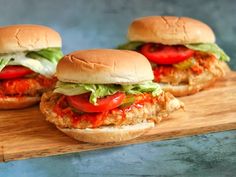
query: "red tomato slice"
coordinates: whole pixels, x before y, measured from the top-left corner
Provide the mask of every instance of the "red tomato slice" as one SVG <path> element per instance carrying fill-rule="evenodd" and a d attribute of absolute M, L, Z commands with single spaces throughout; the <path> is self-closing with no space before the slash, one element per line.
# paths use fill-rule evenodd
<path fill-rule="evenodd" d="M 194 50 L 189 49 L 184 46 L 180 45 L 171 46 L 159 44 L 152 43 L 148 43 L 144 45 L 143 45 L 140 51 L 144 56 L 145 56 L 151 61 L 158 64 L 173 64 L 178 63 L 185 60 L 186 59 L 190 58 L 194 53 Z"/>
<path fill-rule="evenodd" d="M 33 71 L 25 67 L 21 66 L 7 66 L 5 67 L 4 67 L 0 73 L 0 79 L 9 79 L 22 77 L 29 74 L 33 73 Z"/>
<path fill-rule="evenodd" d="M 86 112 L 102 112 L 110 110 L 120 106 L 125 97 L 126 97 L 124 93 L 118 92 L 113 95 L 104 97 L 97 100 L 97 105 L 94 105 L 89 102 L 89 98 L 90 94 L 88 94 L 88 93 L 75 96 L 67 96 L 67 100 L 71 106 L 81 111 Z"/>

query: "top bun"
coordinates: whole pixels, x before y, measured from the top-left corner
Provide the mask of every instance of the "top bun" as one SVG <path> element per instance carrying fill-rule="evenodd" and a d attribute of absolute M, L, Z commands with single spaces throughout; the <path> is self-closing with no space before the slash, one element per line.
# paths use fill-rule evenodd
<path fill-rule="evenodd" d="M 113 84 L 124 83 L 122 84 L 131 83 L 139 83 L 144 81 L 153 80 L 154 76 L 153 75 L 151 66 L 147 59 L 142 55 L 136 52 L 132 51 L 123 50 L 107 49 L 92 49 L 90 50 L 82 50 L 73 52 L 63 57 L 58 63 L 57 68 L 56 74 L 59 80 L 65 82 L 79 83 L 100 84 Z"/>
<path fill-rule="evenodd" d="M 168 45 L 186 44 L 199 43 L 215 43 L 215 37 L 214 33 L 210 27 L 204 23 L 200 21 L 190 18 L 185 17 L 165 16 L 148 16 L 150 17 L 145 17 L 134 20 L 129 27 L 128 32 L 128 39 L 131 41 L 136 41 L 149 42 L 160 43 Z"/>
<path fill-rule="evenodd" d="M 45 26 L 35 25 L 10 25 L 12 26 L 8 26 L 0 27 L 0 53 L 11 53 L 27 51 L 36 51 L 44 48 L 55 47 L 61 47 L 62 44 L 60 35 L 57 32 L 50 28 Z"/>

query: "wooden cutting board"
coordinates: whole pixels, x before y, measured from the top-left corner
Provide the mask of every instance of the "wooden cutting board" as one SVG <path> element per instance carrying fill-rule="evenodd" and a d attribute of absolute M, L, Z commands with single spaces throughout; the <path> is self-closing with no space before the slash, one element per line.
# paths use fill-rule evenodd
<path fill-rule="evenodd" d="M 172 114 L 169 119 L 167 119 L 144 135 L 134 140 L 122 143 L 115 143 L 99 145 L 78 142 L 60 132 L 51 124 L 46 121 L 39 111 L 38 107 L 32 107 L 24 110 L 4 111 L 0 111 L 0 161 L 8 161 L 13 160 L 47 156 L 68 153 L 92 150 L 139 143 L 161 140 L 204 133 L 236 129 L 236 72 L 232 72 L 227 75 L 227 80 L 221 80 L 212 88 L 191 96 L 180 98 L 185 104 L 185 111 L 181 110 Z"/>

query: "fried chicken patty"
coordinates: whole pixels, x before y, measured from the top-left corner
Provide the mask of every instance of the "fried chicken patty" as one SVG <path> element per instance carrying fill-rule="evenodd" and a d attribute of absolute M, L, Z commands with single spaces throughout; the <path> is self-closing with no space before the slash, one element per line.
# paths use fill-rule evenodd
<path fill-rule="evenodd" d="M 178 100 L 168 93 L 163 93 L 157 97 L 153 98 L 153 102 L 145 102 L 141 105 L 137 106 L 132 105 L 128 108 L 124 109 L 116 108 L 107 112 L 99 113 L 87 113 L 80 115 L 73 112 L 71 115 L 72 108 L 68 107 L 64 107 L 64 113 L 58 115 L 58 109 L 56 105 L 63 99 L 63 95 L 55 93 L 49 92 L 44 94 L 43 94 L 40 105 L 41 112 L 46 116 L 46 118 L 49 122 L 53 123 L 57 126 L 63 128 L 78 128 L 82 129 L 87 128 L 93 128 L 103 126 L 114 125 L 118 126 L 123 125 L 130 125 L 148 121 L 153 121 L 157 123 L 161 121 L 163 118 L 167 117 L 169 113 L 175 110 L 179 109 L 183 107 L 183 103 Z"/>
<path fill-rule="evenodd" d="M 44 92 L 54 87 L 56 80 L 55 78 L 47 78 L 41 75 L 36 75 L 35 77 L 27 78 L 22 78 L 12 79 L 0 81 L 0 96 L 6 97 L 10 97 L 29 96 L 39 96 Z"/>
<path fill-rule="evenodd" d="M 203 83 L 212 81 L 225 75 L 225 73 L 223 65 L 224 62 L 220 61 L 210 54 L 200 52 L 196 52 L 194 56 L 194 61 L 195 61 L 194 65 L 187 69 L 179 69 L 173 66 L 168 66 L 162 65 L 158 66 L 154 66 L 155 81 L 162 83 L 165 83 L 173 85 L 199 85 Z"/>

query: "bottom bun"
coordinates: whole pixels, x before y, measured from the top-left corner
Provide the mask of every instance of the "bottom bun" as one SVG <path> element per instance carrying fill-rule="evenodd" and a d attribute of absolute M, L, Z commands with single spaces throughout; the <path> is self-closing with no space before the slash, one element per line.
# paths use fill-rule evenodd
<path fill-rule="evenodd" d="M 94 143 L 102 143 L 115 142 L 119 142 L 128 140 L 133 139 L 139 136 L 140 136 L 150 129 L 154 127 L 156 125 L 152 122 L 144 122 L 146 123 L 141 123 L 133 125 L 125 125 L 120 127 L 108 126 L 92 129 L 93 128 L 81 129 L 73 129 L 56 127 L 60 130 L 69 136 L 77 140 L 85 142 Z"/>
<path fill-rule="evenodd" d="M 190 95 L 194 94 L 200 91 L 209 87 L 215 83 L 216 79 L 212 79 L 212 80 L 199 84 L 195 85 L 174 85 L 166 84 L 162 83 L 160 84 L 163 90 L 167 92 L 169 92 L 175 96 L 178 97 Z"/>
<path fill-rule="evenodd" d="M 24 96 L 20 97 L 0 97 L 0 109 L 6 110 L 9 109 L 19 109 L 28 107 L 33 105 L 39 102 L 40 101 L 40 97 L 39 96 L 35 97 L 31 97 Z"/>

